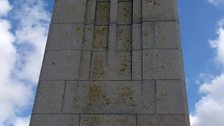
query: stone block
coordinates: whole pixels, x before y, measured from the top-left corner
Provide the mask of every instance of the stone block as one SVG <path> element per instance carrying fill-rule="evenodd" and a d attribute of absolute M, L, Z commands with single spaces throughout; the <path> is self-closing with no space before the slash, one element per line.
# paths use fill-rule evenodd
<path fill-rule="evenodd" d="M 64 91 L 65 81 L 40 81 L 38 87 L 37 94 L 34 106 L 33 113 L 57 113 L 61 112 Z"/>
<path fill-rule="evenodd" d="M 153 23 L 149 22 L 143 22 L 142 27 L 142 44 L 144 49 L 147 49 L 152 47 L 152 45 L 156 45 L 153 43 L 155 43 L 154 38 L 154 27 Z"/>
<path fill-rule="evenodd" d="M 91 69 L 90 74 L 90 79 L 93 80 L 106 80 L 107 78 L 107 56 L 105 52 L 92 52 L 91 68 L 90 71 Z"/>
<path fill-rule="evenodd" d="M 91 67 L 90 79 L 93 80 L 131 80 L 131 52 L 117 52 L 111 53 L 111 51 L 107 52 L 93 52 L 92 56 Z M 111 60 L 112 59 L 114 60 Z"/>
<path fill-rule="evenodd" d="M 142 20 L 145 21 L 153 21 L 170 20 L 178 20 L 177 17 L 178 17 L 177 12 L 176 4 L 176 0 L 143 0 L 142 3 Z"/>
<path fill-rule="evenodd" d="M 132 46 L 132 25 L 121 25 L 117 26 L 117 37 L 116 50 L 129 51 L 131 50 Z"/>
<path fill-rule="evenodd" d="M 52 115 L 48 114 L 44 115 L 43 114 L 39 115 L 34 115 L 32 116 L 30 125 L 33 126 L 78 126 L 79 124 L 79 115 L 74 115 L 58 114 L 54 114 Z"/>
<path fill-rule="evenodd" d="M 112 77 L 114 76 L 108 78 L 109 79 L 111 78 L 115 80 L 131 80 L 131 64 L 132 66 L 131 61 L 132 63 L 131 58 L 131 52 L 116 52 L 115 57 L 115 61 L 111 61 L 114 63 L 114 69 L 110 70 L 113 71 L 114 71 L 115 75 L 114 75 L 115 78 Z"/>
<path fill-rule="evenodd" d="M 87 6 L 85 19 L 85 23 L 88 24 L 94 24 L 95 20 L 95 14 L 96 10 L 95 12 L 96 6 L 96 0 L 87 0 Z"/>
<path fill-rule="evenodd" d="M 83 38 L 83 25 L 81 24 L 52 24 L 51 27 L 51 29 L 49 33 L 48 40 L 46 48 L 46 50 L 68 50 L 81 49 Z"/>
<path fill-rule="evenodd" d="M 110 24 L 116 24 L 117 23 L 118 11 L 118 0 L 112 0 L 110 4 Z"/>
<path fill-rule="evenodd" d="M 94 25 L 85 25 L 84 34 L 83 42 L 82 49 L 85 50 L 92 50 L 93 39 L 94 33 Z"/>
<path fill-rule="evenodd" d="M 80 51 L 47 51 L 45 54 L 44 58 L 43 65 L 40 77 L 40 80 L 73 80 L 78 79 L 79 68 L 80 60 Z"/>
<path fill-rule="evenodd" d="M 142 80 L 142 72 L 143 74 L 142 69 L 143 71 L 142 66 L 142 51 L 132 51 L 132 80 Z"/>
<path fill-rule="evenodd" d="M 137 118 L 137 126 L 189 126 L 186 120 L 186 116 L 184 115 L 138 115 Z"/>
<path fill-rule="evenodd" d="M 96 25 L 107 25 L 109 24 L 109 20 L 110 16 L 109 17 L 110 13 L 110 3 L 109 1 L 105 1 L 103 2 L 97 2 L 96 9 L 96 20 L 95 18 L 96 22 Z"/>
<path fill-rule="evenodd" d="M 138 50 L 142 49 L 142 24 L 133 24 L 132 27 L 132 49 L 134 50 Z"/>
<path fill-rule="evenodd" d="M 132 6 L 132 2 L 118 2 L 118 24 L 131 24 L 132 20 L 132 9 L 133 11 Z"/>
<path fill-rule="evenodd" d="M 55 7 L 52 19 L 52 23 L 84 23 L 86 8 L 86 1 L 84 0 L 68 0 L 64 1 L 60 0 L 55 3 Z"/>
<path fill-rule="evenodd" d="M 105 51 L 108 47 L 108 33 L 109 31 L 108 26 L 95 26 L 94 31 L 93 46 L 93 50 L 96 51 Z"/>
<path fill-rule="evenodd" d="M 157 110 L 157 114 L 184 114 L 188 113 L 187 106 L 187 102 L 186 104 L 187 99 L 186 98 L 186 94 L 185 85 L 183 81 L 173 80 L 160 80 L 156 81 L 156 94 Z"/>
<path fill-rule="evenodd" d="M 182 60 L 181 51 L 180 51 L 176 49 L 146 49 L 144 50 L 143 51 L 143 79 L 182 79 L 183 81 L 184 75 L 183 76 Z"/>
<path fill-rule="evenodd" d="M 142 7 L 141 9 L 142 5 L 142 1 L 140 0 L 133 0 L 133 23 L 141 23 L 142 15 Z"/>
<path fill-rule="evenodd" d="M 179 49 L 181 48 L 180 41 L 179 27 L 177 23 L 176 22 L 172 22 L 168 21 L 170 22 L 156 22 L 155 25 L 155 42 L 153 46 L 151 42 L 150 45 L 150 47 L 153 48 L 174 48 Z"/>
<path fill-rule="evenodd" d="M 91 51 L 82 51 L 81 54 L 80 64 L 79 77 L 78 79 L 81 80 L 89 80 L 90 73 L 90 69 L 91 57 Z"/>
<path fill-rule="evenodd" d="M 76 113 L 88 113 L 97 114 L 102 113 L 133 114 L 151 114 L 155 112 L 155 84 L 151 81 L 145 81 L 142 85 L 141 81 L 88 81 L 84 81 L 76 82 L 70 81 L 66 83 L 66 87 L 65 100 L 63 108 L 63 112 Z"/>
<path fill-rule="evenodd" d="M 135 116 L 123 115 L 82 115 L 81 118 L 81 126 L 136 126 L 136 122 L 135 118 L 136 118 Z"/>
<path fill-rule="evenodd" d="M 108 49 L 109 51 L 114 50 L 116 49 L 116 45 L 117 35 L 117 25 L 115 24 L 110 24 L 109 27 L 109 36 L 108 45 Z"/>

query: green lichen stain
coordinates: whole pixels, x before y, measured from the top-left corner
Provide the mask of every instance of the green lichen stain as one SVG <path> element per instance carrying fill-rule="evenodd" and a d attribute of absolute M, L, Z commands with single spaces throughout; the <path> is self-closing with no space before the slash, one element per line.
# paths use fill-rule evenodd
<path fill-rule="evenodd" d="M 119 65 L 119 69 L 118 74 L 123 74 L 129 70 L 129 66 L 128 59 L 126 56 L 122 58 L 124 59 L 121 60 L 121 64 Z"/>
<path fill-rule="evenodd" d="M 130 9 L 126 8 L 123 8 L 123 15 L 125 18 L 129 18 L 130 14 Z"/>
<path fill-rule="evenodd" d="M 92 117 L 89 117 L 83 121 L 85 122 L 87 126 L 100 126 L 100 121 L 99 117 L 95 116 L 90 116 Z"/>
<path fill-rule="evenodd" d="M 78 26 L 76 29 L 76 32 L 80 32 L 81 30 L 80 26 L 79 28 Z"/>
<path fill-rule="evenodd" d="M 104 4 L 106 3 L 102 4 L 98 4 L 97 7 L 97 17 L 100 21 L 104 21 L 104 22 L 108 20 L 109 18 L 108 14 L 109 16 L 109 4 Z"/>
<path fill-rule="evenodd" d="M 100 103 L 104 105 L 109 105 L 110 103 L 110 101 L 106 96 L 101 87 L 101 86 L 98 85 L 93 83 L 93 85 L 92 83 L 89 87 L 88 94 L 88 104 L 86 105 L 90 106 L 94 105 L 92 104 Z"/>
<path fill-rule="evenodd" d="M 151 0 L 149 1 L 152 5 L 156 6 L 159 6 L 160 4 L 155 0 Z"/>
<path fill-rule="evenodd" d="M 107 36 L 108 30 L 106 27 L 101 27 L 99 28 L 95 28 L 94 34 L 94 38 L 93 47 L 99 49 L 103 49 L 107 47 L 107 42 L 108 34 Z"/>
<path fill-rule="evenodd" d="M 146 33 L 144 33 L 144 36 L 147 37 L 149 35 Z"/>
<path fill-rule="evenodd" d="M 120 105 L 128 105 L 134 107 L 136 106 L 135 101 L 135 99 L 133 97 L 133 91 L 129 88 L 131 87 L 120 87 L 122 88 L 118 90 L 120 90 L 119 93 L 118 98 L 115 99 L 117 99 L 115 103 L 119 104 Z"/>

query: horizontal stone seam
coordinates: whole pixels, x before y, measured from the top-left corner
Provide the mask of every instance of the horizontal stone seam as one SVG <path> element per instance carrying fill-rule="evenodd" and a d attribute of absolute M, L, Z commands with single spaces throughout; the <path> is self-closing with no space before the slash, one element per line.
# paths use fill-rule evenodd
<path fill-rule="evenodd" d="M 147 23 L 151 23 L 166 22 L 174 22 L 178 24 L 181 23 L 179 21 L 175 20 L 153 20 L 151 21 L 144 21 L 138 22 L 124 23 L 115 22 L 111 23 L 108 23 L 108 25 L 101 25 L 93 23 L 89 23 L 77 22 L 62 22 L 64 23 L 60 22 L 51 22 L 51 24 L 75 24 L 84 25 L 88 25 L 103 26 L 109 26 L 111 24 L 112 25 L 117 24 L 118 26 L 121 25 L 129 25 L 138 24 Z"/>
<path fill-rule="evenodd" d="M 145 81 L 186 81 L 182 79 L 150 79 L 138 80 L 41 80 L 40 78 L 40 81 L 78 81 L 83 82 L 84 81 L 88 82 L 95 81 L 110 81 L 114 82 L 119 81 L 117 82 L 122 81 L 131 81 L 135 82 L 136 81 L 136 82 Z"/>
<path fill-rule="evenodd" d="M 166 116 L 170 115 L 171 116 L 189 116 L 189 114 L 140 114 L 132 113 L 134 114 L 130 113 L 33 113 L 32 116 L 39 115 L 82 115 L 80 116 L 85 115 L 124 115 L 125 117 L 125 115 L 129 116 L 127 115 L 136 116 L 136 115 L 139 116 L 145 115 L 148 116 L 146 115 L 153 116 L 151 115 L 158 116 L 164 116 L 162 115 Z"/>
<path fill-rule="evenodd" d="M 71 49 L 57 50 L 46 49 L 45 51 L 48 52 L 50 52 L 53 51 L 51 52 L 56 51 L 85 51 L 100 52 L 114 51 L 119 52 L 125 52 L 138 51 L 153 50 L 176 50 L 182 52 L 182 49 L 176 48 L 142 48 L 144 49 L 139 49 L 125 50 L 121 50 L 111 49 L 99 50 L 95 50 L 81 49 Z"/>

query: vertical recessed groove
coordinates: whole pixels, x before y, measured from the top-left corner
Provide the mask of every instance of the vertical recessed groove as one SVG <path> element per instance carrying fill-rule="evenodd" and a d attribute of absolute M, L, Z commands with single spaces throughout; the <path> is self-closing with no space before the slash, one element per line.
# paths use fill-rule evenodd
<path fill-rule="evenodd" d="M 117 37 L 117 21 L 118 15 L 117 17 L 118 5 L 118 0 L 114 0 L 110 2 L 110 10 L 109 14 L 110 14 L 109 18 L 108 35 L 107 57 L 107 65 L 110 71 L 107 73 L 109 73 L 108 77 L 112 77 L 114 76 L 113 67 L 115 64 L 114 60 L 115 56 L 116 43 Z"/>
<path fill-rule="evenodd" d="M 158 81 L 154 80 L 155 90 L 154 88 L 155 92 L 155 114 L 157 114 L 157 82 Z"/>
<path fill-rule="evenodd" d="M 155 28 L 156 22 L 152 22 L 152 24 L 153 30 L 152 28 L 153 32 L 153 38 L 152 45 L 153 45 L 152 49 L 157 46 L 156 45 L 155 32 Z"/>
<path fill-rule="evenodd" d="M 141 83 L 142 91 L 142 96 L 143 94 L 143 82 L 144 78 L 143 67 L 144 64 L 143 59 L 144 61 L 143 56 L 143 44 L 142 40 L 143 34 L 142 36 L 143 31 L 141 30 L 143 30 L 142 26 L 143 28 L 142 19 L 142 4 L 143 4 L 142 0 L 140 0 L 141 3 L 140 4 L 141 8 L 140 11 L 141 9 L 140 13 L 141 17 L 140 15 L 140 23 L 141 27 L 140 25 L 141 31 L 140 29 L 141 33 L 140 41 L 141 45 L 141 81 L 142 79 Z"/>
<path fill-rule="evenodd" d="M 89 75 L 88 79 L 91 80 L 91 76 L 92 62 L 93 48 L 94 36 L 95 32 L 95 28 L 96 24 L 95 25 L 96 19 L 96 12 L 97 2 L 98 1 L 94 0 L 95 4 L 94 13 L 94 18 L 92 24 L 93 22 L 93 32 L 91 41 L 92 41 L 91 47 L 90 51 L 91 50 L 90 60 L 90 64 L 88 65 L 90 65 L 89 70 Z"/>
<path fill-rule="evenodd" d="M 79 116 L 79 121 L 78 125 L 81 126 L 81 114 L 79 114 L 78 118 Z"/>
<path fill-rule="evenodd" d="M 131 48 L 130 46 L 131 50 L 131 53 L 130 51 L 131 55 L 130 57 L 131 59 L 131 63 L 130 67 L 132 68 L 130 68 L 131 72 L 131 80 L 133 80 L 133 69 L 132 71 L 133 67 L 132 64 L 133 66 L 133 50 L 134 52 L 133 45 L 133 37 L 132 39 L 133 35 L 133 24 L 132 26 L 133 22 L 133 16 L 134 18 L 133 13 L 134 10 L 133 5 L 133 0 L 132 0 L 132 4 L 131 5 L 132 10 L 131 13 L 132 11 L 131 18 L 131 32 L 132 30 L 131 35 L 131 39 L 130 37 L 131 41 Z"/>
<path fill-rule="evenodd" d="M 66 81 L 64 81 L 64 87 L 63 92 L 62 101 L 61 110 L 60 110 L 63 114 L 63 111 L 65 99 L 66 86 L 66 84 L 67 86 Z"/>

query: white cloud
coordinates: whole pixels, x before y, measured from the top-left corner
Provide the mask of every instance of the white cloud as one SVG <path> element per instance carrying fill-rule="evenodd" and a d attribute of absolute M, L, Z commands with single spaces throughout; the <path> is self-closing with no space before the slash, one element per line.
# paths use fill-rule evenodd
<path fill-rule="evenodd" d="M 223 4 L 224 4 L 224 0 L 208 0 L 210 3 L 216 6 Z"/>
<path fill-rule="evenodd" d="M 201 85 L 200 90 L 201 93 L 205 93 L 206 94 L 205 96 L 201 98 L 201 100 L 197 103 L 196 108 L 195 114 L 191 115 L 191 125 L 194 126 L 223 126 L 224 122 L 223 118 L 224 116 L 224 107 L 223 109 L 224 103 L 224 96 L 223 91 L 224 93 L 224 74 L 223 74 L 219 76 L 217 76 L 213 81 L 212 79 L 209 83 L 205 83 Z"/>
<path fill-rule="evenodd" d="M 37 82 L 42 60 L 48 29 L 50 19 L 50 15 L 44 8 L 44 3 L 42 0 L 34 1 L 19 0 L 14 2 L 13 7 L 9 4 L 8 0 L 0 0 L 0 71 L 1 69 L 0 76 L 0 126 L 7 126 L 11 125 L 18 126 L 28 126 L 29 122 L 29 117 L 21 117 L 17 115 L 25 110 L 23 109 L 30 108 L 33 102 L 34 94 L 32 90 Z M 11 31 L 11 27 L 15 24 L 11 24 L 7 17 L 8 13 L 15 13 L 16 17 L 15 18 L 17 22 L 15 31 L 15 35 Z M 3 4 L 8 6 L 8 9 L 1 8 Z"/>
<path fill-rule="evenodd" d="M 0 0 L 0 18 L 2 16 L 6 16 L 8 13 L 12 8 L 10 5 L 9 1 L 7 0 Z"/>
<path fill-rule="evenodd" d="M 217 33 L 218 37 L 214 40 L 210 40 L 210 43 L 211 47 L 215 49 L 216 54 L 215 58 L 217 63 L 221 64 L 223 67 L 224 69 L 224 20 L 222 20 L 218 23 L 218 27 L 219 27 L 217 31 Z"/>
<path fill-rule="evenodd" d="M 17 126 L 28 126 L 30 121 L 30 117 L 18 117 L 17 119 L 16 117 L 14 124 L 12 125 Z"/>
<path fill-rule="evenodd" d="M 23 5 L 18 12 L 20 12 L 21 13 L 16 13 L 17 17 L 15 18 L 19 19 L 20 23 L 20 24 L 16 32 L 16 43 L 19 45 L 26 45 L 33 49 L 29 50 L 26 50 L 24 55 L 24 52 L 20 53 L 20 61 L 23 61 L 24 63 L 22 68 L 19 66 L 21 69 L 17 69 L 17 77 L 21 79 L 28 79 L 33 83 L 37 83 L 39 75 L 41 65 L 47 37 L 48 30 L 48 26 L 50 21 L 50 16 L 48 12 L 44 10 L 44 4 L 43 2 L 39 0 L 40 1 L 36 2 L 35 1 L 23 3 Z"/>
<path fill-rule="evenodd" d="M 224 116 L 224 89 L 224 71 L 222 71 L 220 75 L 212 76 L 211 78 L 207 78 L 206 74 L 201 78 L 205 77 L 203 82 L 202 82 L 200 87 L 199 90 L 200 93 L 204 94 L 204 95 L 196 105 L 195 108 L 195 112 L 191 114 L 190 118 L 191 122 L 191 126 L 223 126 L 224 122 L 223 118 Z M 224 66 L 224 21 L 220 21 L 218 26 L 217 33 L 218 37 L 214 40 L 211 40 L 210 43 L 211 47 L 215 49 L 215 61 L 223 66 Z"/>

